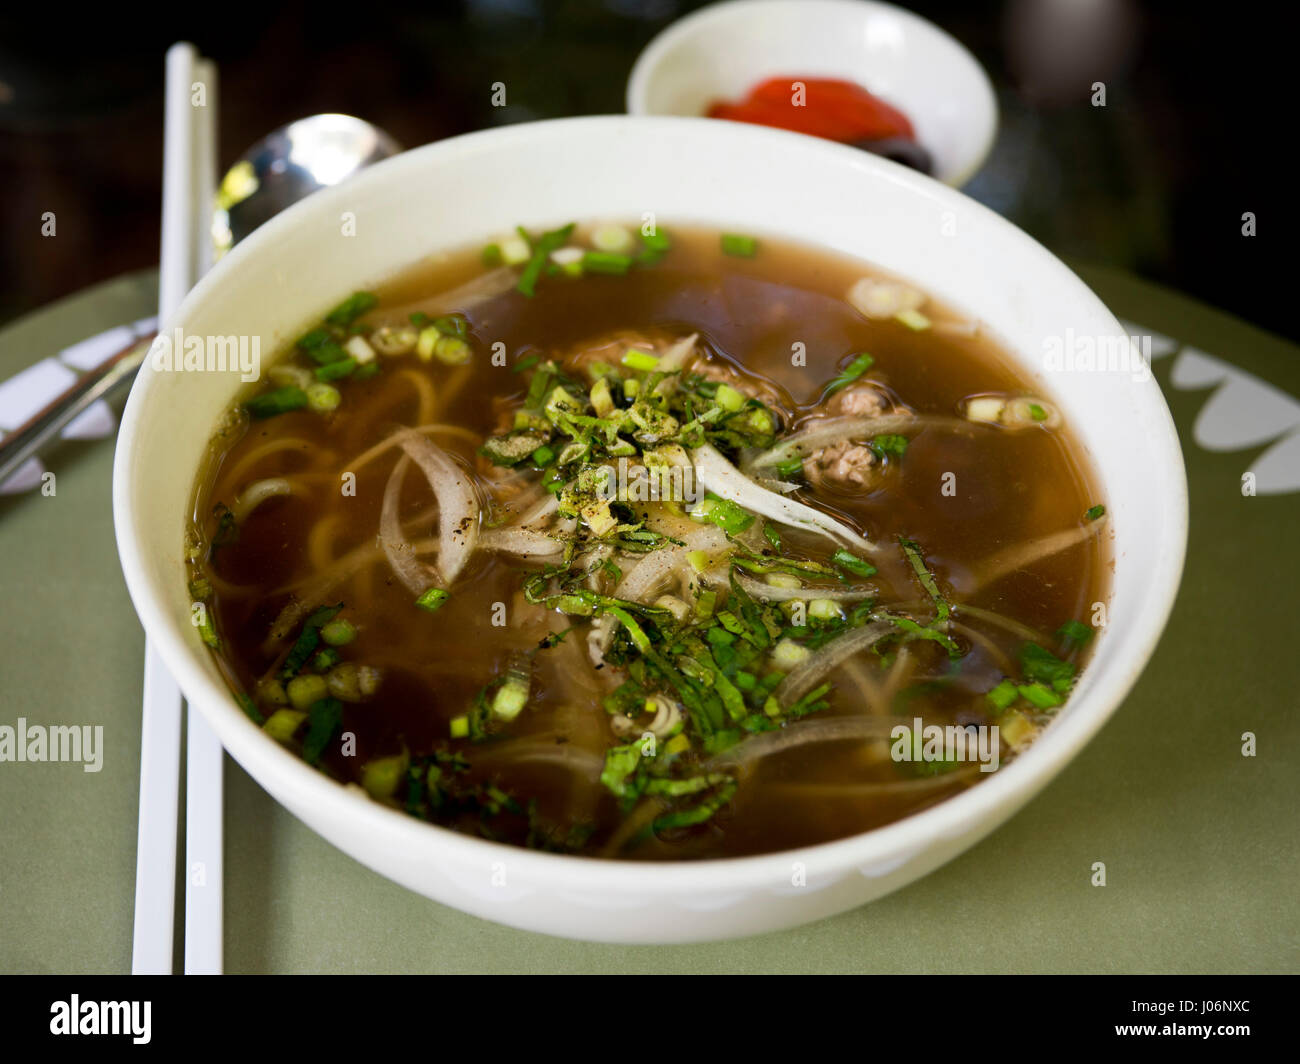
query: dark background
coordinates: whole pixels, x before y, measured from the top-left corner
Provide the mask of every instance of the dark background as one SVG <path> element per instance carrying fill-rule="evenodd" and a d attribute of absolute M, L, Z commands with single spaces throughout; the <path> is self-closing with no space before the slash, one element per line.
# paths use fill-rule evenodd
<path fill-rule="evenodd" d="M 164 20 L 153 5 L 86 9 L 28 5 L 0 16 L 0 322 L 103 279 L 157 262 L 161 189 L 163 52 L 176 39 L 189 39 L 219 64 L 222 168 L 267 131 L 310 112 L 348 111 L 382 125 L 407 147 L 501 122 L 623 110 L 626 76 L 639 49 L 666 23 L 702 5 L 696 0 L 445 0 L 421 4 L 360 4 L 337 11 L 321 4 L 215 6 Z M 1292 311 L 1292 269 L 1282 255 L 1284 163 L 1295 135 L 1286 40 L 1295 27 L 1282 6 L 1217 6 L 1114 0 L 916 0 L 906 5 L 952 32 L 986 65 L 998 91 L 1003 120 L 994 153 L 966 191 L 1022 226 L 1060 255 L 1121 268 L 1167 284 L 1293 339 L 1300 337 Z M 490 85 L 507 83 L 511 107 L 490 107 Z M 58 238 L 40 237 L 41 214 L 56 212 Z M 1088 101 L 1094 80 L 1107 83 L 1107 107 Z M 1244 211 L 1256 212 L 1258 236 L 1241 235 Z M 1069 10 L 1089 12 L 1082 29 Z"/>

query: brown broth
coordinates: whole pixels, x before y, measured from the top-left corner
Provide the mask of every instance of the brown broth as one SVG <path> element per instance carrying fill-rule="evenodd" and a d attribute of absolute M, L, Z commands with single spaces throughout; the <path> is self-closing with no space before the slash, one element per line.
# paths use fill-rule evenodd
<path fill-rule="evenodd" d="M 196 489 L 195 524 L 200 543 L 210 544 L 217 525 L 212 510 L 258 479 L 288 476 L 299 491 L 259 505 L 204 567 L 216 587 L 211 606 L 224 647 L 218 657 L 233 687 L 250 693 L 283 656 L 285 644 L 264 648 L 267 632 L 292 595 L 351 552 L 377 554 L 331 593 L 361 630 L 343 657 L 383 669 L 383 681 L 370 701 L 344 706 L 343 730 L 356 736 L 352 757 L 333 743 L 321 766 L 340 780 L 355 781 L 368 760 L 403 751 L 458 750 L 471 764 L 466 781 L 491 781 L 536 809 L 534 821 L 561 849 L 573 823 L 592 829 L 576 852 L 601 854 L 623 818 L 612 795 L 562 764 L 502 758 L 465 740 L 448 740 L 449 725 L 516 652 L 531 649 L 559 623 L 520 600 L 521 562 L 479 554 L 443 609 L 431 614 L 412 608 L 411 596 L 374 547 L 384 486 L 400 452 L 392 449 L 356 470 L 355 496 L 341 493 L 341 474 L 396 427 L 432 419 L 470 431 L 432 437 L 473 469 L 477 442 L 498 428 L 505 401 L 523 394 L 524 376 L 490 363 L 492 344 L 503 343 L 512 364 L 531 351 L 559 352 L 616 329 L 699 331 L 712 352 L 778 388 L 788 425 L 809 414 L 824 385 L 854 352 L 869 351 L 876 360 L 870 376 L 918 413 L 954 416 L 962 400 L 980 393 L 1029 394 L 1030 384 L 988 336 L 970 338 L 863 319 L 842 297 L 863 274 L 882 276 L 857 261 L 769 238 L 753 260 L 722 256 L 715 233 L 681 228 L 663 263 L 624 275 L 545 281 L 533 300 L 512 291 L 468 310 L 476 356 L 466 368 L 395 357 L 370 380 L 345 382 L 340 410 L 326 417 L 302 409 L 262 421 L 234 420 L 216 439 Z M 864 494 L 826 493 L 816 498 L 885 544 L 902 535 L 918 542 L 952 601 L 1003 613 L 1047 639 L 1068 619 L 1088 620 L 1092 603 L 1106 598 L 1105 550 L 1097 536 L 971 593 L 972 569 L 996 550 L 1082 524 L 1084 511 L 1100 500 L 1083 448 L 1066 429 L 1017 432 L 920 432 L 878 487 Z M 703 827 L 663 833 L 621 854 L 646 859 L 734 856 L 780 850 L 851 835 L 913 813 L 984 777 L 965 771 L 898 795 L 859 793 L 861 784 L 917 778 L 870 746 L 835 743 L 801 747 L 768 758 L 741 781 L 734 800 Z M 890 706 L 902 723 L 983 723 L 987 718 L 984 694 L 1016 659 L 1020 639 L 1003 628 L 965 617 L 979 634 L 956 677 L 932 690 L 922 680 L 946 675 L 948 659 L 934 643 L 911 644 L 917 671 Z M 613 734 L 581 642 L 569 639 L 536 655 L 540 689 L 510 732 L 582 754 L 624 741 Z M 402 321 L 434 296 L 482 272 L 475 248 L 408 270 L 377 290 L 380 306 L 367 317 L 375 323 Z M 442 810 L 430 818 L 510 842 L 527 843 L 527 817 Z M 902 559 L 891 554 L 878 578 L 881 604 L 927 602 Z M 409 476 L 401 496 L 404 521 L 430 509 L 435 499 L 422 477 Z M 826 716 L 863 713 L 863 702 L 841 672 Z M 785 541 L 814 558 L 827 554 L 818 544 L 792 532 Z M 925 313 L 938 323 L 963 317 L 930 302 Z M 884 683 L 888 672 L 869 654 L 859 665 Z M 505 603 L 508 624 L 493 625 L 493 603 Z M 791 365 L 796 343 L 806 349 L 807 366 Z M 956 495 L 941 493 L 946 473 L 956 475 Z"/>

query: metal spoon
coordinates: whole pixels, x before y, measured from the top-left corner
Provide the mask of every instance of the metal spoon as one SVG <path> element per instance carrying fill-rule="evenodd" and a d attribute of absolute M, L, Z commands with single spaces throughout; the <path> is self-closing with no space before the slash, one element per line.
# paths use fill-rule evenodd
<path fill-rule="evenodd" d="M 228 171 L 219 185 L 212 229 L 215 257 L 222 255 L 269 218 L 321 188 L 338 184 L 362 169 L 401 151 L 400 147 L 386 132 L 360 119 L 342 114 L 319 114 L 283 126 L 253 145 Z M 0 486 L 46 443 L 98 399 L 110 397 L 130 383 L 147 356 L 153 337 L 147 337 L 83 374 L 64 392 L 0 442 Z"/>

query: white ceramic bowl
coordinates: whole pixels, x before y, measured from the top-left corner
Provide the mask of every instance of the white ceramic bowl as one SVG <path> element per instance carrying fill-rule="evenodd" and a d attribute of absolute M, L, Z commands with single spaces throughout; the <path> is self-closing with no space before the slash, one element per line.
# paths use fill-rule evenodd
<path fill-rule="evenodd" d="M 143 370 L 129 400 L 119 438 L 114 484 L 116 532 L 127 584 L 144 626 L 190 701 L 209 721 L 227 749 L 264 788 L 315 830 L 361 862 L 420 893 L 490 920 L 563 936 L 620 942 L 683 942 L 744 935 L 799 924 L 870 901 L 925 874 L 986 836 L 1047 784 L 1103 724 L 1139 675 L 1167 618 L 1180 575 L 1186 534 L 1185 480 L 1176 435 L 1156 383 L 1108 373 L 1044 374 L 1041 353 L 1054 336 L 1116 336 L 1121 327 L 1094 295 L 1050 253 L 995 214 L 939 183 L 862 152 L 795 134 L 707 120 L 615 116 L 517 125 L 436 143 L 381 164 L 344 185 L 321 191 L 265 225 L 218 264 L 165 325 L 192 335 L 254 334 L 271 353 L 347 293 L 375 282 L 437 250 L 476 243 L 517 223 L 537 228 L 583 218 L 634 218 L 651 209 L 664 227 L 690 220 L 736 231 L 779 233 L 880 264 L 982 318 L 1055 399 L 1082 437 L 1102 478 L 1115 536 L 1114 589 L 1109 622 L 1067 708 L 1026 754 L 971 790 L 908 819 L 866 834 L 805 849 L 743 859 L 657 864 L 574 858 L 510 848 L 425 824 L 335 784 L 263 735 L 238 709 L 191 623 L 182 553 L 185 517 L 195 476 L 208 439 L 239 387 L 231 374 Z M 339 235 L 344 215 L 351 215 L 356 236 Z"/>
<path fill-rule="evenodd" d="M 627 110 L 632 115 L 701 116 L 714 101 L 739 99 L 764 78 L 784 75 L 840 78 L 857 82 L 904 112 L 912 120 L 919 142 L 932 153 L 935 178 L 958 188 L 977 172 L 991 148 L 998 127 L 995 93 L 982 67 L 958 41 L 928 21 L 901 8 L 868 0 L 733 0 L 708 6 L 670 25 L 647 45 L 636 61 L 627 86 Z"/>

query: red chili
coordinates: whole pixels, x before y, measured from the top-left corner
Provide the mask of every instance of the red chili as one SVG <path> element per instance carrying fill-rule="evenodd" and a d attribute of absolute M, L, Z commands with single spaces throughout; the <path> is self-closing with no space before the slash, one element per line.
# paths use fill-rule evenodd
<path fill-rule="evenodd" d="M 715 102 L 707 112 L 708 116 L 781 128 L 846 143 L 889 138 L 916 139 L 912 125 L 904 114 L 853 82 L 837 79 L 798 77 L 772 77 L 758 84 L 739 103 Z"/>

